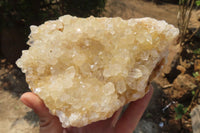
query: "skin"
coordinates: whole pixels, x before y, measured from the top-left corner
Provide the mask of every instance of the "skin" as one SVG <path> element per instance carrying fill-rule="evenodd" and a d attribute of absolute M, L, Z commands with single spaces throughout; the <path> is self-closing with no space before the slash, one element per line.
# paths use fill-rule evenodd
<path fill-rule="evenodd" d="M 24 93 L 21 97 L 21 101 L 27 106 L 34 110 L 35 113 L 39 116 L 40 122 L 40 133 L 95 133 L 125 133 L 132 133 L 136 127 L 146 108 L 150 100 L 153 93 L 153 88 L 150 86 L 149 92 L 142 98 L 136 101 L 130 103 L 128 107 L 121 117 L 119 119 L 119 116 L 122 110 L 122 108 L 120 108 L 117 112 L 116 111 L 112 117 L 105 120 L 98 121 L 83 127 L 79 128 L 73 127 L 67 128 L 63 128 L 60 123 L 58 117 L 54 116 L 50 114 L 48 108 L 46 107 L 45 106 L 43 102 L 38 96 L 31 92 Z"/>

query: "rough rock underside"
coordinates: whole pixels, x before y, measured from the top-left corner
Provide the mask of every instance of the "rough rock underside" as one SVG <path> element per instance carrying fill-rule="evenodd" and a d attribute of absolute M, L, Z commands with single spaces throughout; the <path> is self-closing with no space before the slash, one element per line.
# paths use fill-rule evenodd
<path fill-rule="evenodd" d="M 31 26 L 31 33 L 29 37 L 28 45 L 30 45 L 29 50 L 24 50 L 22 56 L 16 63 L 26 75 L 26 79 L 31 90 L 43 99 L 46 105 L 50 110 L 52 114 L 57 115 L 62 123 L 63 128 L 71 126 L 80 127 L 96 121 L 106 119 L 112 116 L 115 111 L 125 104 L 143 97 L 148 90 L 146 88 L 149 78 L 157 64 L 166 56 L 169 45 L 174 44 L 179 32 L 177 28 L 164 22 L 149 18 L 123 20 L 120 18 L 97 18 L 91 17 L 84 19 L 67 15 L 61 17 L 57 20 L 53 21 L 48 21 L 39 26 Z"/>

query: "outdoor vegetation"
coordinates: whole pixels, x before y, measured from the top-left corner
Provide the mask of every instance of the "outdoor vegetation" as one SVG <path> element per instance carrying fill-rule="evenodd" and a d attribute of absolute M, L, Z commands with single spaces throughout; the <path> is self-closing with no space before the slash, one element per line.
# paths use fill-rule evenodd
<path fill-rule="evenodd" d="M 48 20 L 52 20 L 56 19 L 60 16 L 66 14 L 70 14 L 74 16 L 83 17 L 87 17 L 91 15 L 95 16 L 99 16 L 100 14 L 104 9 L 106 0 L 82 0 L 78 1 L 74 0 L 75 1 L 69 0 L 14 0 L 16 1 L 10 0 L 1 0 L 0 3 L 0 32 L 1 36 L 7 34 L 5 35 L 9 34 L 11 39 L 13 37 L 15 42 L 11 42 L 9 38 L 1 38 L 1 55 L 5 57 L 8 57 L 10 61 L 14 62 L 21 54 L 21 50 L 27 48 L 26 45 L 27 38 L 29 33 L 30 33 L 30 28 L 29 30 L 30 25 L 38 25 Z M 7 43 L 7 47 L 2 46 L 2 43 Z M 18 37 L 14 37 L 17 33 L 21 33 Z M 11 53 L 15 55 L 10 55 Z M 11 49 L 14 48 L 16 49 Z"/>

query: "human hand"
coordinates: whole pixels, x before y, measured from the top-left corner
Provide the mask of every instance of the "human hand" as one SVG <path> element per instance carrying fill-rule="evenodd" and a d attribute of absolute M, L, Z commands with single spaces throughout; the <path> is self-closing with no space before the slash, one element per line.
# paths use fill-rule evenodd
<path fill-rule="evenodd" d="M 122 110 L 122 108 L 120 108 L 117 112 L 116 111 L 112 117 L 107 119 L 92 123 L 86 126 L 79 128 L 73 127 L 67 128 L 63 128 L 58 118 L 58 117 L 51 115 L 47 107 L 46 108 L 43 102 L 38 96 L 31 92 L 24 93 L 21 97 L 21 101 L 27 106 L 34 110 L 35 113 L 39 116 L 40 120 L 40 133 L 132 133 L 133 131 L 136 127 L 148 104 L 150 100 L 153 93 L 153 89 L 151 86 L 149 91 L 143 98 L 136 101 L 130 103 L 128 107 L 119 120 L 119 116 Z"/>

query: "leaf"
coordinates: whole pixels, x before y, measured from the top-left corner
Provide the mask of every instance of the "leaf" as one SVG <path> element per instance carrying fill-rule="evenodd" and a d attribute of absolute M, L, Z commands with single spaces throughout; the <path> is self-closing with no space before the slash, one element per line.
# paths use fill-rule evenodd
<path fill-rule="evenodd" d="M 200 76 L 199 72 L 194 72 L 193 75 L 195 78 L 199 76 Z"/>
<path fill-rule="evenodd" d="M 182 115 L 178 114 L 175 118 L 175 120 L 178 120 L 182 118 Z"/>
<path fill-rule="evenodd" d="M 195 54 L 200 54 L 200 48 L 196 49 L 192 52 Z M 200 2 L 200 1 L 199 0 L 199 2 Z"/>
<path fill-rule="evenodd" d="M 197 6 L 200 6 L 200 0 L 197 0 L 196 3 Z"/>
<path fill-rule="evenodd" d="M 183 106 L 185 105 L 181 104 L 178 104 L 178 106 L 174 108 L 176 115 L 175 119 L 177 120 L 181 119 L 183 115 L 187 112 L 188 109 Z"/>
<path fill-rule="evenodd" d="M 184 114 L 187 113 L 188 109 L 189 108 L 185 108 L 184 110 Z"/>
<path fill-rule="evenodd" d="M 195 95 L 196 92 L 194 90 L 191 92 L 193 96 L 194 95 Z"/>

